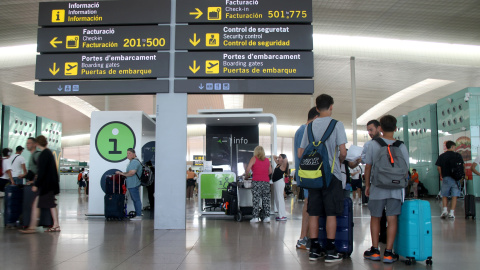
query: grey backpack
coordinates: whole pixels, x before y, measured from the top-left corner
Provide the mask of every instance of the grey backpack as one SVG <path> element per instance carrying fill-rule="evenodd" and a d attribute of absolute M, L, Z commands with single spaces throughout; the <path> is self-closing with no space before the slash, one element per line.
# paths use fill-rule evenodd
<path fill-rule="evenodd" d="M 399 147 L 403 142 L 398 140 L 389 145 L 381 138 L 376 138 L 374 139 L 381 147 L 376 154 L 376 155 L 373 161 L 372 170 L 371 183 L 377 187 L 388 189 L 399 189 L 407 187 L 408 183 L 408 161 L 405 160 Z"/>

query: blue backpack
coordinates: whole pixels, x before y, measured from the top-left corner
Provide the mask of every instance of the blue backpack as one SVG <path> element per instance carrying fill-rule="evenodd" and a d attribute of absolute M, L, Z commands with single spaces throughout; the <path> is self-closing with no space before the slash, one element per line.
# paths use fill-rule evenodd
<path fill-rule="evenodd" d="M 328 188 L 332 178 L 335 161 L 335 155 L 334 157 L 332 166 L 330 167 L 328 151 L 324 142 L 329 138 L 336 126 L 337 120 L 332 119 L 327 128 L 320 141 L 315 141 L 313 134 L 312 127 L 313 122 L 308 124 L 307 129 L 308 139 L 309 143 L 305 149 L 302 157 L 300 161 L 298 174 L 300 181 L 298 185 L 303 188 L 312 189 Z"/>

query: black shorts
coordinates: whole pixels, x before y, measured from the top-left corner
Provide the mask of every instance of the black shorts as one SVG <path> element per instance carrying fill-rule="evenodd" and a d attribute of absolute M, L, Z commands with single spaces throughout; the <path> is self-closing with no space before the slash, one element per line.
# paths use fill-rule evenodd
<path fill-rule="evenodd" d="M 362 180 L 360 179 L 352 179 L 351 183 L 352 189 L 352 191 L 356 191 L 357 189 L 361 189 L 362 187 Z"/>
<path fill-rule="evenodd" d="M 308 189 L 308 200 L 307 211 L 310 216 L 337 216 L 342 214 L 344 209 L 344 196 L 343 191 L 342 182 L 334 176 L 333 177 L 331 182 L 327 189 Z"/>

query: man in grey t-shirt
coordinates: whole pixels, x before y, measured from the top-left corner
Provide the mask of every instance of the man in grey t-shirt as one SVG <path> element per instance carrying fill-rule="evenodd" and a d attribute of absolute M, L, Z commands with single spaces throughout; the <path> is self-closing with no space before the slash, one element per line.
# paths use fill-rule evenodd
<path fill-rule="evenodd" d="M 393 245 L 397 230 L 397 222 L 398 216 L 401 212 L 401 206 L 404 195 L 404 189 L 385 189 L 377 187 L 370 183 L 372 167 L 381 147 L 378 142 L 372 141 L 368 148 L 365 159 L 366 164 L 365 171 L 365 195 L 369 197 L 368 207 L 371 213 L 371 231 L 372 247 L 364 253 L 364 258 L 376 261 L 382 260 L 378 247 L 380 226 L 380 220 L 384 209 L 386 209 L 386 213 L 388 225 L 387 230 L 387 240 L 386 247 L 383 258 L 383 263 L 392 263 L 398 260 L 398 255 L 393 252 Z M 393 135 L 396 128 L 396 118 L 390 115 L 385 115 L 380 120 L 380 127 L 383 134 L 382 138 L 387 144 L 391 144 L 395 142 Z M 401 144 L 399 147 L 403 156 L 405 161 L 409 161 L 408 151 L 405 145 Z"/>
<path fill-rule="evenodd" d="M 367 151 L 369 146 L 375 138 L 380 137 L 381 133 L 380 128 L 380 124 L 378 120 L 374 119 L 368 122 L 366 128 L 367 126 L 367 130 L 368 134 L 372 140 L 367 141 L 364 145 L 363 148 L 361 155 L 362 162 L 365 163 L 365 159 Z"/>
<path fill-rule="evenodd" d="M 328 152 L 330 164 L 333 168 L 333 174 L 332 179 L 329 185 L 326 189 L 309 189 L 309 194 L 307 210 L 309 216 L 309 230 L 311 241 L 309 260 L 317 260 L 325 253 L 320 247 L 318 239 L 319 225 L 319 216 L 326 216 L 326 224 L 327 240 L 325 262 L 334 262 L 342 260 L 342 255 L 336 251 L 335 244 L 336 229 L 337 223 L 335 217 L 343 212 L 343 189 L 341 180 L 341 172 L 340 165 L 344 160 L 347 153 L 345 145 L 347 143 L 347 139 L 344 126 L 342 122 L 337 122 L 335 128 L 329 138 L 324 142 Z M 323 93 L 316 98 L 316 107 L 320 114 L 320 116 L 312 122 L 312 131 L 315 141 L 319 141 L 325 132 L 332 118 L 331 118 L 334 102 L 332 97 Z M 308 138 L 308 129 L 306 129 L 303 136 L 302 141 L 298 150 L 298 156 L 302 157 L 304 151 L 309 143 Z"/>

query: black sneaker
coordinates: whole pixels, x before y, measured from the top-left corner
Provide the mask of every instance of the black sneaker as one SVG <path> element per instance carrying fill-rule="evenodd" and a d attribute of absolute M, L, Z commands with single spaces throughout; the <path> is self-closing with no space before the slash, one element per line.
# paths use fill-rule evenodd
<path fill-rule="evenodd" d="M 385 263 L 393 263 L 397 261 L 398 261 L 399 257 L 400 256 L 392 251 L 386 251 L 384 252 L 383 261 Z"/>
<path fill-rule="evenodd" d="M 370 249 L 364 252 L 364 258 L 367 259 L 375 261 L 380 261 L 381 259 L 381 257 L 380 252 L 378 248 L 371 247 Z"/>
<path fill-rule="evenodd" d="M 324 256 L 325 255 L 325 251 L 320 247 L 316 247 L 318 248 L 312 248 L 310 249 L 309 258 L 310 261 L 315 261 Z"/>
<path fill-rule="evenodd" d="M 334 249 L 335 250 L 327 250 L 325 260 L 325 262 L 331 263 L 329 262 L 335 262 L 342 261 L 343 257 L 343 254 L 339 253 Z"/>

